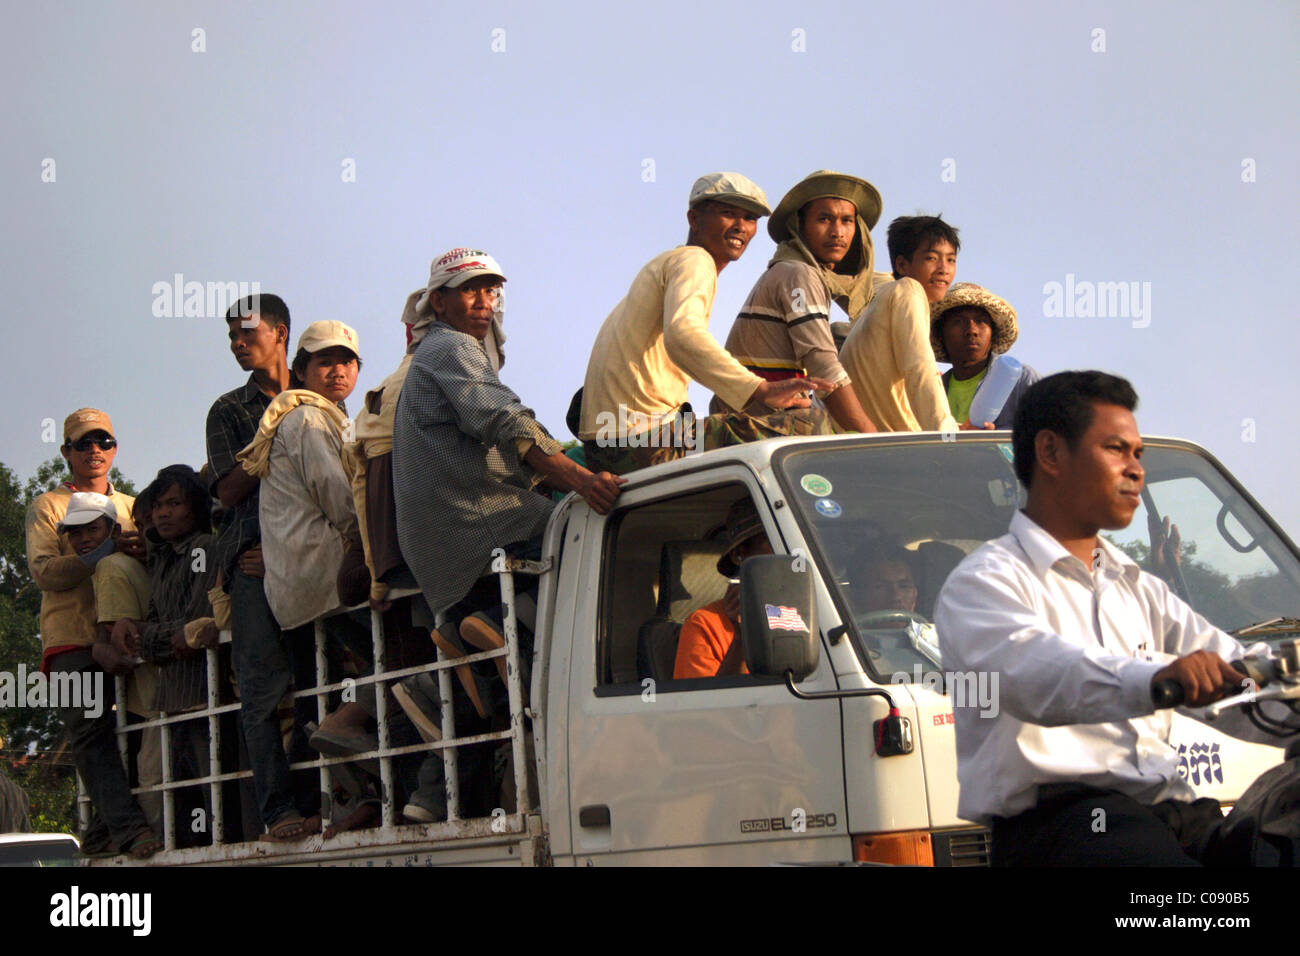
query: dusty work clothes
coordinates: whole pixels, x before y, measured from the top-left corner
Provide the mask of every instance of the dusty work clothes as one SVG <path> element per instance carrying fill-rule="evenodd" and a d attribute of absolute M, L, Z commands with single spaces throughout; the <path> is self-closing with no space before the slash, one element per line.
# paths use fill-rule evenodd
<path fill-rule="evenodd" d="M 164 542 L 154 549 L 150 558 L 152 593 L 148 618 L 141 632 L 141 657 L 159 665 L 158 709 L 170 714 L 207 705 L 206 655 L 202 654 L 178 660 L 172 645 L 172 635 L 185 627 L 186 623 L 212 614 L 207 592 L 215 583 L 216 565 L 206 559 L 214 547 L 214 536 L 204 533 L 195 533 L 181 541 L 173 543 Z"/>
<path fill-rule="evenodd" d="M 656 256 L 637 274 L 625 298 L 617 304 L 600 329 L 589 360 L 584 386 L 579 438 L 617 445 L 620 439 L 669 422 L 676 411 L 687 402 L 690 380 L 698 381 L 733 408 L 743 408 L 763 379 L 746 369 L 710 335 L 708 326 L 717 283 L 717 268 L 711 256 L 701 247 L 681 246 Z"/>
<path fill-rule="evenodd" d="M 1144 572 L 1121 551 L 1100 537 L 1097 568 L 1094 572 L 1021 511 L 1015 512 L 1008 534 L 982 545 L 958 565 L 941 589 L 935 612 L 945 671 L 999 678 L 994 693 L 954 700 L 960 790 L 958 815 L 981 824 L 1016 815 L 1036 805 L 1040 785 L 1078 784 L 1116 791 L 1149 806 L 1168 799 L 1190 802 L 1196 794 L 1178 772 L 1178 752 L 1168 744 L 1173 710 L 1154 711 L 1150 688 L 1155 674 L 1174 659 L 1204 648 L 1230 661 L 1243 656 L 1243 646 L 1188 607 L 1159 578 Z M 1214 726 L 1226 733 L 1265 743 L 1278 742 L 1250 725 L 1240 711 L 1225 713 Z M 1249 653 L 1267 649 L 1259 643 Z"/>
<path fill-rule="evenodd" d="M 220 396 L 210 408 L 206 422 L 206 442 L 208 461 L 212 476 L 210 491 L 216 496 L 216 485 L 237 465 L 237 455 L 255 436 L 261 419 L 271 400 L 258 386 L 253 374 L 244 385 Z M 223 571 L 224 586 L 229 591 L 239 555 L 259 543 L 259 484 L 247 497 L 226 511 L 226 518 L 217 539 L 218 562 Z"/>
<path fill-rule="evenodd" d="M 549 457 L 562 449 L 512 391 L 501 382 L 478 341 L 440 321 L 434 323 L 414 354 L 399 400 L 394 426 L 393 477 L 400 549 L 435 615 L 458 602 L 488 569 L 493 549 L 532 538 L 543 531 L 554 504 L 530 489 L 540 480 L 521 460 L 534 444 Z"/>
<path fill-rule="evenodd" d="M 63 647 L 85 647 L 93 644 L 96 620 L 94 591 L 91 579 L 94 572 L 73 550 L 66 535 L 60 535 L 57 529 L 67 510 L 74 488 L 65 483 L 34 499 L 27 509 L 25 521 L 27 562 L 33 580 L 42 591 L 40 624 L 43 652 Z M 110 484 L 107 493 L 115 505 L 118 523 L 124 531 L 136 531 L 131 515 L 134 499 L 113 489 Z"/>
<path fill-rule="evenodd" d="M 916 280 L 906 277 L 880 287 L 864 313 L 856 319 L 839 355 L 864 412 L 881 431 L 953 431 L 957 426 L 951 415 L 930 341 L 930 309 L 924 290 Z"/>
<path fill-rule="evenodd" d="M 112 624 L 121 619 L 144 621 L 148 614 L 151 586 L 150 573 L 140 562 L 121 553 L 115 553 L 100 560 L 95 568 L 92 581 L 95 598 L 97 623 Z M 156 667 L 149 663 L 137 665 L 127 679 L 126 709 L 137 716 L 148 718 L 157 716 L 156 705 L 158 674 Z"/>
<path fill-rule="evenodd" d="M 817 269 L 806 263 L 790 260 L 772 262 L 753 288 L 737 317 L 726 340 L 726 349 L 750 371 L 767 380 L 780 380 L 804 374 L 839 385 L 849 384 L 849 377 L 841 364 L 830 328 L 830 292 Z M 709 412 L 738 411 L 715 396 Z"/>
<path fill-rule="evenodd" d="M 340 607 L 335 578 L 344 555 L 344 538 L 358 531 L 351 491 L 341 460 L 341 430 L 327 411 L 305 403 L 292 408 L 280 420 L 270 445 L 269 470 L 261 480 L 259 518 L 261 531 L 267 602 L 282 629 L 296 628 Z"/>

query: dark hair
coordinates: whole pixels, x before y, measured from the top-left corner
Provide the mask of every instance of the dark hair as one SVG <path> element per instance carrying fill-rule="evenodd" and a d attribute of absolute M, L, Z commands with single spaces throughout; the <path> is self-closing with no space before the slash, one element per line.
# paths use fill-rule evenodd
<path fill-rule="evenodd" d="M 313 354 L 300 347 L 290 364 L 290 388 L 305 388 L 304 381 L 305 370 Z M 360 356 L 353 352 L 354 357 L 357 363 L 358 373 L 363 365 Z"/>
<path fill-rule="evenodd" d="M 211 533 L 212 497 L 193 468 L 184 464 L 176 464 L 164 467 L 139 496 L 153 503 L 174 485 L 179 486 L 182 495 L 186 497 L 194 520 L 194 531 L 205 533 Z"/>
<path fill-rule="evenodd" d="M 227 323 L 238 318 L 245 318 L 256 314 L 264 321 L 276 326 L 283 326 L 286 331 L 286 343 L 290 332 L 290 314 L 286 303 L 278 296 L 267 293 L 260 293 L 252 295 L 245 296 L 229 307 L 225 315 Z"/>
<path fill-rule="evenodd" d="M 922 246 L 927 248 L 940 240 L 952 244 L 955 253 L 960 251 L 960 242 L 957 229 L 943 221 L 940 216 L 911 216 L 895 218 L 888 227 L 887 240 L 891 268 L 895 279 L 903 277 L 894 267 L 899 256 L 910 260 Z"/>
<path fill-rule="evenodd" d="M 1136 409 L 1138 397 L 1130 382 L 1123 378 L 1095 370 L 1060 372 L 1044 378 L 1026 390 L 1016 409 L 1012 437 L 1015 473 L 1026 489 L 1031 485 L 1033 466 L 1036 459 L 1035 438 L 1041 430 L 1050 430 L 1061 436 L 1072 451 L 1083 434 L 1091 425 L 1094 417 L 1093 402 L 1118 405 L 1132 412 Z"/>
<path fill-rule="evenodd" d="M 911 563 L 916 555 L 895 542 L 887 541 L 872 541 L 862 547 L 855 556 L 855 562 L 859 567 L 863 568 L 873 565 L 897 563 L 911 571 Z"/>

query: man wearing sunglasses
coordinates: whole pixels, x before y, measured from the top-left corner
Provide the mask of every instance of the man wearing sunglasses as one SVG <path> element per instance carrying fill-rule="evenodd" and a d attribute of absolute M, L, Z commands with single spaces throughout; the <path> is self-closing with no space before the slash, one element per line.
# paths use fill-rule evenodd
<path fill-rule="evenodd" d="M 31 576 L 42 591 L 40 626 L 43 647 L 41 669 L 44 674 L 101 671 L 92 654 L 96 624 L 96 608 L 92 577 L 98 561 L 116 550 L 143 561 L 146 552 L 131 517 L 134 499 L 113 488 L 108 477 L 118 448 L 110 418 L 99 409 L 85 408 L 73 412 L 65 421 L 62 451 L 72 477 L 33 500 L 26 514 L 26 555 Z M 77 744 L 76 756 L 97 811 L 118 849 L 144 856 L 158 848 L 151 829 L 130 792 L 112 730 L 111 699 L 96 702 L 101 715 L 94 733 L 82 732 L 72 738 Z M 120 532 L 109 535 L 89 551 L 75 548 L 64 525 L 73 494 L 92 491 L 104 497 L 106 515 L 111 503 Z M 103 686 L 111 695 L 112 681 L 103 676 L 91 686 Z"/>

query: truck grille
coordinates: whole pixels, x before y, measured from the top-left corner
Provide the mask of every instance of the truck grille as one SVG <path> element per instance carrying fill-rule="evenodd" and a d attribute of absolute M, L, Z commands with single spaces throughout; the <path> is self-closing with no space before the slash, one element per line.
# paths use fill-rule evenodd
<path fill-rule="evenodd" d="M 936 832 L 932 834 L 934 859 L 935 866 L 967 867 L 972 866 L 990 866 L 991 831 L 984 828 L 968 828 L 957 830 Z"/>

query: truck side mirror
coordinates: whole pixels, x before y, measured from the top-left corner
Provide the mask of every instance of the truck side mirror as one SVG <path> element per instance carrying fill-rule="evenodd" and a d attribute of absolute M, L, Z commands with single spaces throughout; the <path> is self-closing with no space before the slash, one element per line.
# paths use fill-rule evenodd
<path fill-rule="evenodd" d="M 751 673 L 763 676 L 781 677 L 791 670 L 795 681 L 802 681 L 816 669 L 819 657 L 819 642 L 815 621 L 813 576 L 805 561 L 803 570 L 796 570 L 791 556 L 754 556 L 742 562 L 739 575 L 740 585 L 741 631 L 746 660 Z"/>

